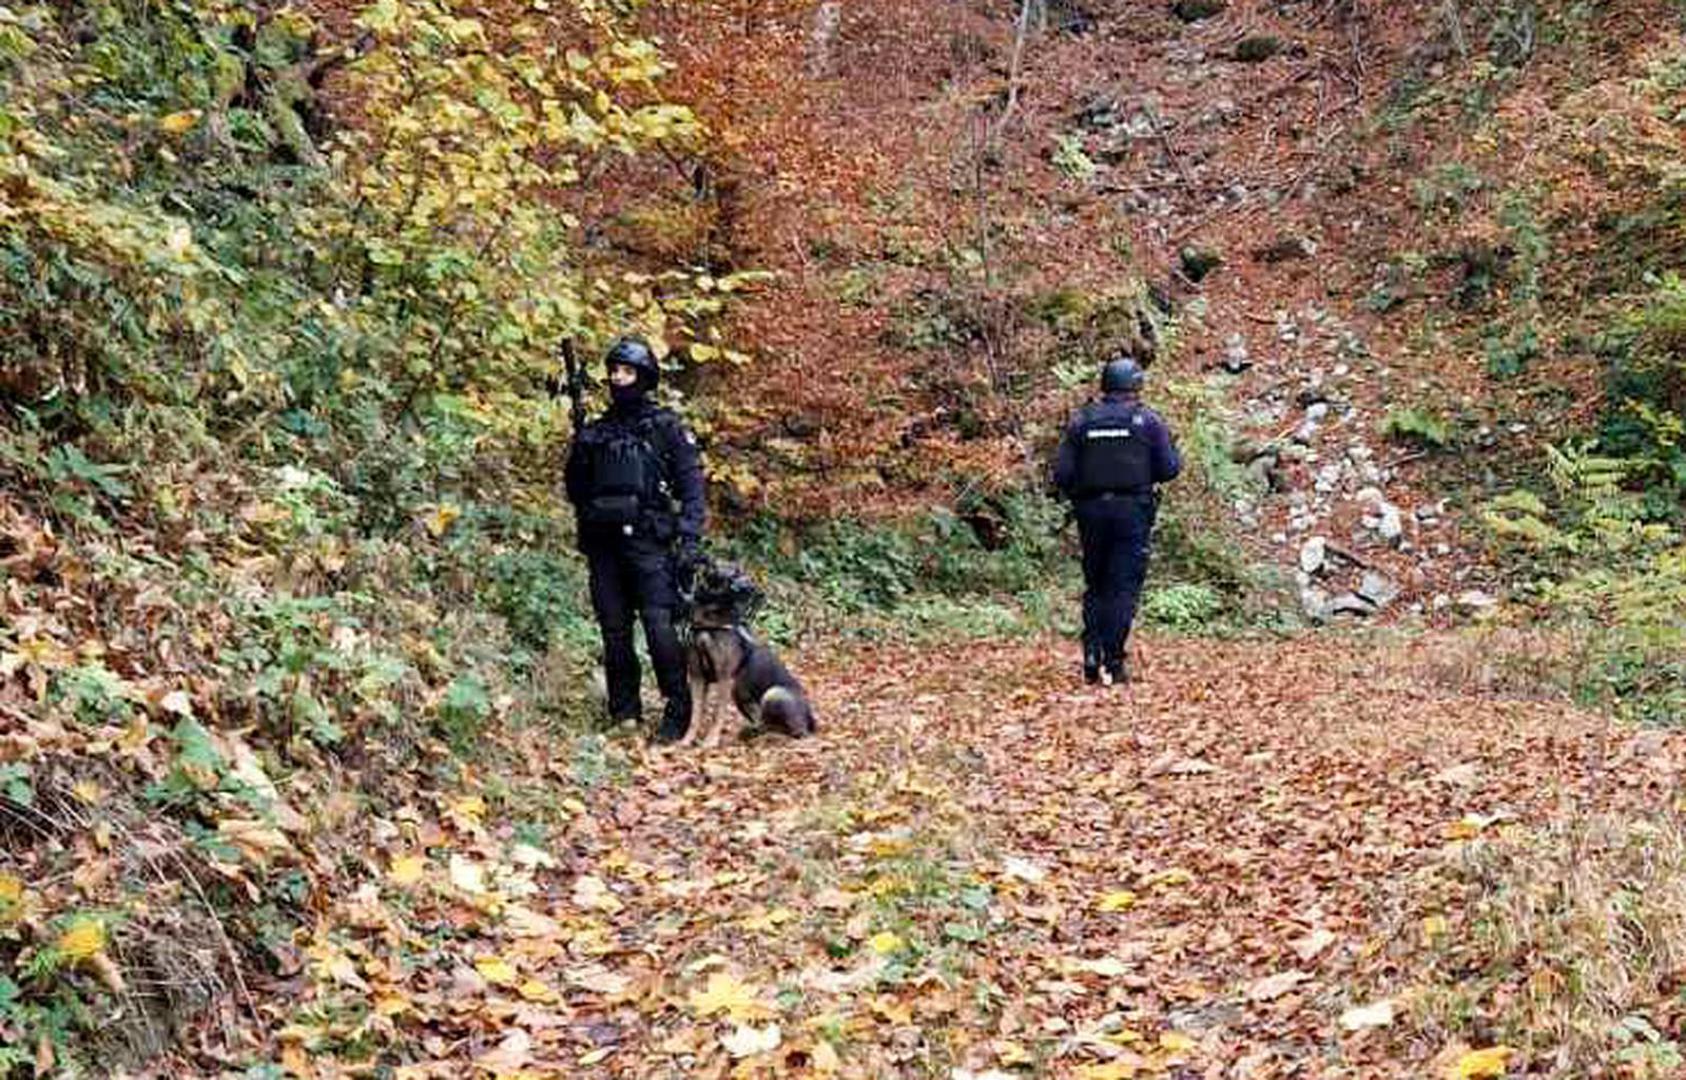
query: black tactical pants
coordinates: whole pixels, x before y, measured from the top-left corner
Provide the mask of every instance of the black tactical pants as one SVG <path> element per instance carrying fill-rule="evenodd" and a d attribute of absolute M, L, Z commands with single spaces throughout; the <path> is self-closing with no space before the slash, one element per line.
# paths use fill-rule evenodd
<path fill-rule="evenodd" d="M 677 727 L 681 734 L 689 717 L 690 704 L 685 661 L 675 616 L 679 600 L 675 577 L 675 564 L 667 545 L 642 536 L 618 537 L 586 550 L 593 608 L 602 633 L 609 714 L 616 720 L 640 718 L 641 671 L 633 640 L 634 617 L 643 622 L 645 638 L 658 686 L 666 702 L 664 728 Z"/>
<path fill-rule="evenodd" d="M 1151 534 L 1158 504 L 1151 493 L 1086 498 L 1078 502 L 1075 509 L 1083 551 L 1083 568 L 1086 586 L 1083 603 L 1085 656 L 1116 671 L 1124 656 L 1125 646 L 1138 606 L 1149 559 Z"/>

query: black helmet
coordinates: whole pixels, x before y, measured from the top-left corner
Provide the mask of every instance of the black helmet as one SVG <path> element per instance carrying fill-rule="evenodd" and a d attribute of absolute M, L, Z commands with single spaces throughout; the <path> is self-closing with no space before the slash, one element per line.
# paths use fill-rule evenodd
<path fill-rule="evenodd" d="M 639 337 L 624 336 L 616 339 L 605 356 L 605 369 L 611 369 L 619 364 L 633 368 L 638 374 L 642 384 L 653 387 L 660 378 L 660 370 L 656 358 L 647 343 Z"/>
<path fill-rule="evenodd" d="M 1121 354 L 1110 360 L 1104 365 L 1101 383 L 1104 393 L 1140 391 L 1145 379 L 1144 369 L 1130 356 Z"/>

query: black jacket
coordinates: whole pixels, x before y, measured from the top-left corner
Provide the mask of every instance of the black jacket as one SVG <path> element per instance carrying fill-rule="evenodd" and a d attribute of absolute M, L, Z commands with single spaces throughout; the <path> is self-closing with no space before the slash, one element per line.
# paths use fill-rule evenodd
<path fill-rule="evenodd" d="M 577 508 L 591 496 L 591 454 L 584 449 L 608 426 L 636 427 L 647 436 L 659 461 L 668 505 L 649 508 L 648 521 L 641 524 L 640 531 L 648 531 L 661 541 L 675 537 L 693 542 L 701 538 L 705 520 L 704 479 L 696 440 L 676 413 L 643 400 L 631 405 L 615 405 L 585 427 L 574 439 L 563 473 L 567 500 Z M 582 527 L 580 539 L 583 546 L 591 543 L 590 529 Z"/>

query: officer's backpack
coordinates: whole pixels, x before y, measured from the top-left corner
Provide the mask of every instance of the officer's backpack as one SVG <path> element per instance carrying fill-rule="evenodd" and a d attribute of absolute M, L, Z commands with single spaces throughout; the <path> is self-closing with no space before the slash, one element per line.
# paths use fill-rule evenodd
<path fill-rule="evenodd" d="M 653 432 L 648 422 L 632 426 L 621 424 L 605 425 L 590 438 L 590 486 L 581 510 L 584 524 L 621 527 L 636 524 L 645 512 L 660 505 L 665 485 L 661 458 L 652 442 Z"/>

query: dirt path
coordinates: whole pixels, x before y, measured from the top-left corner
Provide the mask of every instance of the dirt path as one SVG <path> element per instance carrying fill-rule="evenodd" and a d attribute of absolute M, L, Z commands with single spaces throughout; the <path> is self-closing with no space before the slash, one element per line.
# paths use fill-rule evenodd
<path fill-rule="evenodd" d="M 653 752 L 613 739 L 567 769 L 586 788 L 568 801 L 569 827 L 545 846 L 557 864 L 478 880 L 435 871 L 429 905 L 411 901 L 408 928 L 431 944 L 410 954 L 390 1043 L 411 1076 L 462 1076 L 467 1061 L 504 1076 L 1130 1077 L 1421 1077 L 1441 1045 L 1415 1045 L 1395 1030 L 1343 1034 L 1340 1014 L 1400 988 L 1442 899 L 1435 873 L 1461 843 L 1544 820 L 1577 802 L 1663 804 L 1684 758 L 1673 743 L 1616 736 L 1605 751 L 1615 763 L 1642 752 L 1647 767 L 1598 770 L 1603 721 L 1549 702 L 1506 700 L 1436 683 L 1436 673 L 1454 672 L 1444 640 L 1395 645 L 1312 638 L 1263 644 L 1154 642 L 1143 681 L 1126 691 L 1085 690 L 1064 643 L 1022 643 L 909 654 L 887 649 L 803 658 L 821 705 L 823 737 L 799 745 L 773 739 L 711 752 Z M 474 810 L 446 813 L 445 833 L 466 837 L 483 827 Z M 430 850 L 432 866 L 445 866 L 449 841 Z"/>

